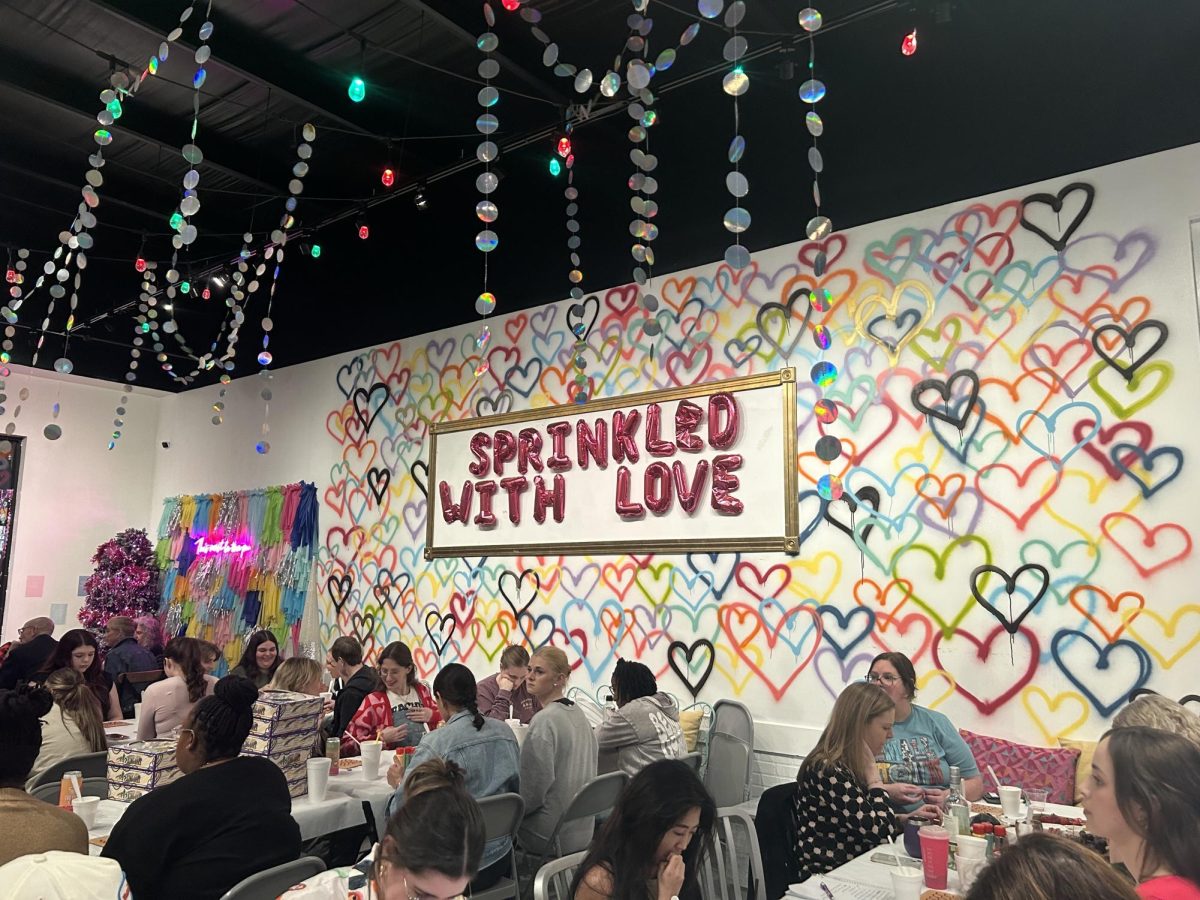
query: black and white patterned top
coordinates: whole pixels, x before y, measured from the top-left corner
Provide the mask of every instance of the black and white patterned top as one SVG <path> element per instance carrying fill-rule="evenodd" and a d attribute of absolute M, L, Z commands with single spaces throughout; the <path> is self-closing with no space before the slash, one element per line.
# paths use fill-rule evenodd
<path fill-rule="evenodd" d="M 811 769 L 802 773 L 795 802 L 799 880 L 829 872 L 897 835 L 899 827 L 885 791 L 881 788 L 865 789 L 849 770 L 839 766 L 815 771 Z"/>

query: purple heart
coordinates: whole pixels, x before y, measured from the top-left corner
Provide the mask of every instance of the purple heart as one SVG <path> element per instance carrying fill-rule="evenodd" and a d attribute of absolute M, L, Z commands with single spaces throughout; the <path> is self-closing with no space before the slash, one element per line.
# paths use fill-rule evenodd
<path fill-rule="evenodd" d="M 858 670 L 864 673 L 874 656 L 869 653 L 860 653 L 843 662 L 832 647 L 822 647 L 813 658 L 813 666 L 821 683 L 832 698 L 838 697 L 844 688 L 857 679 L 853 673 Z M 841 680 L 831 685 L 822 669 L 831 665 L 837 668 L 831 669 L 831 675 L 839 676 Z"/>
<path fill-rule="evenodd" d="M 918 517 L 927 525 L 935 530 L 952 537 L 956 537 L 974 533 L 982 513 L 984 504 L 977 491 L 971 487 L 964 487 L 956 501 L 949 521 L 941 516 L 936 504 L 924 497 L 918 508 Z M 968 516 L 962 516 L 964 502 L 974 502 L 974 509 Z M 955 526 L 951 528 L 952 520 Z"/>

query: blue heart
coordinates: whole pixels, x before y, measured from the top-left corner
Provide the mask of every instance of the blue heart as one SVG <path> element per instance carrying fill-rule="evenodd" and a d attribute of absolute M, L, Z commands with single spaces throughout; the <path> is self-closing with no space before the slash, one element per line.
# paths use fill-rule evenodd
<path fill-rule="evenodd" d="M 1137 445 L 1126 443 L 1121 443 L 1113 446 L 1109 452 L 1115 467 L 1127 474 L 1137 483 L 1144 498 L 1149 498 L 1178 477 L 1182 470 L 1184 462 L 1183 452 L 1179 448 L 1167 446 L 1147 452 Z M 1168 475 L 1152 485 L 1142 480 L 1135 471 L 1125 463 L 1124 458 L 1127 454 L 1136 455 L 1140 460 L 1142 467 L 1148 472 L 1153 471 L 1155 460 L 1165 456 L 1174 460 L 1174 470 Z"/>
<path fill-rule="evenodd" d="M 845 661 L 854 648 L 869 636 L 874 627 L 876 617 L 874 611 L 866 607 L 856 606 L 844 613 L 834 606 L 826 604 L 817 607 L 817 612 L 822 617 L 823 636 L 841 660 Z M 844 644 L 834 638 L 830 628 L 825 626 L 825 616 L 833 617 L 841 631 L 848 631 L 852 619 L 858 616 L 865 617 L 865 627 Z"/>
<path fill-rule="evenodd" d="M 1044 458 L 1052 459 L 1056 456 L 1049 447 L 1045 448 L 1040 447 L 1028 439 L 1024 432 L 1024 423 L 1030 418 L 1036 417 L 1046 428 L 1048 438 L 1052 443 L 1056 430 L 1057 418 L 1065 412 L 1079 407 L 1092 413 L 1092 429 L 1080 440 L 1076 441 L 1066 453 L 1058 457 L 1059 465 L 1065 465 L 1068 459 L 1096 436 L 1100 429 L 1101 414 L 1097 407 L 1090 403 L 1082 401 L 1076 401 L 1062 405 L 1048 417 L 1035 410 L 1027 410 L 1018 415 L 1016 422 L 1018 435 L 1023 442 Z"/>
<path fill-rule="evenodd" d="M 1121 639 L 1102 647 L 1084 632 L 1063 628 L 1054 635 L 1051 645 L 1052 656 L 1059 668 L 1104 717 L 1109 717 L 1126 702 L 1131 692 L 1146 685 L 1154 668 L 1151 658 L 1145 649 L 1133 641 Z M 1088 643 L 1093 649 L 1097 658 L 1092 668 L 1098 671 L 1107 671 L 1111 665 L 1111 657 L 1118 649 L 1125 653 L 1132 653 L 1137 663 L 1137 675 L 1133 682 L 1110 703 L 1103 702 L 1084 681 L 1069 669 L 1060 656 L 1059 645 L 1068 639 L 1075 639 Z"/>
<path fill-rule="evenodd" d="M 688 553 L 686 558 L 689 568 L 711 585 L 713 594 L 720 601 L 734 578 L 734 574 L 741 557 L 741 553 Z"/>
<path fill-rule="evenodd" d="M 897 497 L 897 488 L 911 468 L 922 474 L 928 474 L 928 467 L 918 461 L 904 466 L 890 482 L 869 468 L 857 466 L 849 470 L 844 479 L 846 493 L 854 495 L 861 486 L 860 479 L 872 479 L 892 501 Z M 868 514 L 893 526 L 909 513 L 920 497 L 914 492 L 908 502 L 898 513 L 893 515 L 890 509 L 886 515 L 881 509 Z"/>

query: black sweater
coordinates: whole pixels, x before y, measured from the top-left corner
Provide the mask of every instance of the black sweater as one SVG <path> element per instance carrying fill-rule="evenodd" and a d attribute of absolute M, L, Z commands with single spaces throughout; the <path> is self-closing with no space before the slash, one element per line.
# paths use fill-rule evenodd
<path fill-rule="evenodd" d="M 368 694 L 378 689 L 379 679 L 374 669 L 364 665 L 344 684 L 335 701 L 333 719 L 328 736 L 340 738 Z"/>
<path fill-rule="evenodd" d="M 113 829 L 101 855 L 118 860 L 127 876 L 133 895 L 141 900 L 213 900 L 251 874 L 298 858 L 300 850 L 300 828 L 290 814 L 291 802 L 284 774 L 272 761 L 259 757 L 241 757 L 189 774 L 134 801 Z"/>

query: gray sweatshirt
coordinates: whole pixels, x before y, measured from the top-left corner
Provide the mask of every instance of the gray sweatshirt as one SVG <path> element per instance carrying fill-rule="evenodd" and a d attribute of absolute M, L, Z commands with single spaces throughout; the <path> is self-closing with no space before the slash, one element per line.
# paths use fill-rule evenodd
<path fill-rule="evenodd" d="M 682 758 L 686 753 L 686 745 L 679 722 L 679 710 L 676 701 L 663 691 L 652 695 L 636 699 L 615 710 L 610 710 L 596 730 L 600 756 L 599 770 L 603 772 L 620 770 L 632 778 L 646 765 L 657 760 Z"/>
<path fill-rule="evenodd" d="M 521 845 L 528 851 L 539 854 L 545 851 L 550 837 L 563 812 L 575 796 L 597 773 L 597 742 L 585 715 L 577 705 L 558 700 L 546 706 L 531 721 L 521 750 L 520 771 L 520 790 L 525 803 L 525 816 L 518 833 Z M 562 853 L 569 854 L 586 848 L 592 837 L 594 826 L 593 821 L 579 820 L 563 827 L 559 834 Z"/>

